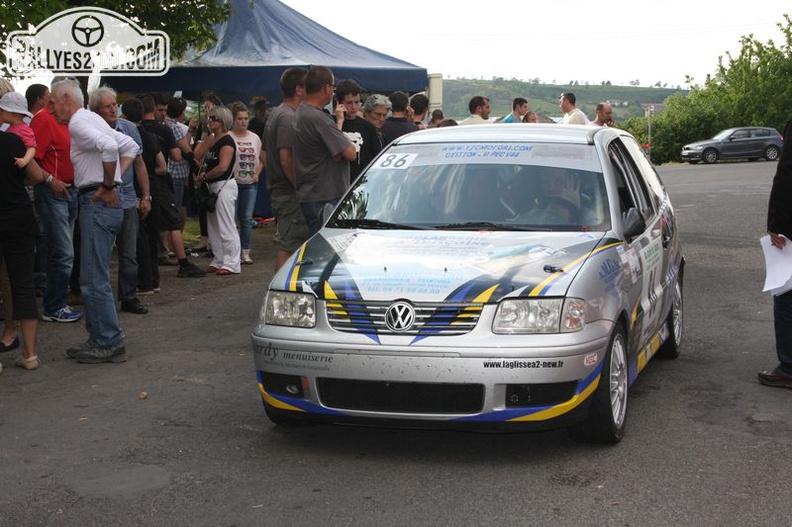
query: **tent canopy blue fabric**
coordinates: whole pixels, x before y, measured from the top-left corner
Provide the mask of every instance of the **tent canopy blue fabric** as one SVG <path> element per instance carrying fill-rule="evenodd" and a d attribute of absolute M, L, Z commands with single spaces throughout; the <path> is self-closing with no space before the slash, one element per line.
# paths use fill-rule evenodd
<path fill-rule="evenodd" d="M 225 102 L 235 99 L 250 102 L 252 96 L 263 95 L 277 104 L 280 100 L 279 77 L 287 67 L 321 65 L 331 67 L 337 80 L 354 79 L 364 92 L 423 91 L 427 84 L 427 73 L 425 69 L 359 45 L 325 28 L 277 0 L 231 0 L 232 10 L 229 20 L 217 26 L 217 43 L 213 48 L 199 53 L 188 52 L 182 61 L 172 65 L 168 73 L 160 77 L 132 77 L 108 76 L 103 81 L 121 92 L 182 91 L 184 97 L 196 99 L 204 92 L 213 92 Z"/>

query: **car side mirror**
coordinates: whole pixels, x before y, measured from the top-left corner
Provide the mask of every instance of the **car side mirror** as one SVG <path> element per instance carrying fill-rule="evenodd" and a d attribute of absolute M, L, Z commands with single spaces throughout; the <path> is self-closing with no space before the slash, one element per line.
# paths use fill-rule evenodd
<path fill-rule="evenodd" d="M 646 225 L 644 218 L 636 208 L 632 207 L 625 212 L 622 217 L 623 223 L 623 233 L 626 240 L 630 241 L 645 231 Z"/>

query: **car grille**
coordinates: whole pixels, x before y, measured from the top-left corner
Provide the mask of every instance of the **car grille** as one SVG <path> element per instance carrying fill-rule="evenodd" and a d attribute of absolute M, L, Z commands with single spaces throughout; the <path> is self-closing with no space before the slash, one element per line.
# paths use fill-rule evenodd
<path fill-rule="evenodd" d="M 392 334 L 418 336 L 423 335 L 461 335 L 469 332 L 475 327 L 480 317 L 484 303 L 414 303 L 416 320 L 412 328 L 406 331 L 394 332 L 385 325 L 385 312 L 393 302 L 346 300 L 327 300 L 326 306 L 328 319 L 332 328 L 339 331 L 385 335 Z"/>
<path fill-rule="evenodd" d="M 327 378 L 318 378 L 317 383 L 320 400 L 327 407 L 338 409 L 399 413 L 460 414 L 478 413 L 483 409 L 484 385 L 476 384 L 419 383 L 351 380 Z"/>

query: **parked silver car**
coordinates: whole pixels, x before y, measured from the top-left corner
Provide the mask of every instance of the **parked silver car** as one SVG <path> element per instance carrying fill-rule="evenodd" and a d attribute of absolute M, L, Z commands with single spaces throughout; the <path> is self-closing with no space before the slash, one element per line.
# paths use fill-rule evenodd
<path fill-rule="evenodd" d="M 700 161 L 709 164 L 725 159 L 748 159 L 754 161 L 763 158 L 769 161 L 776 161 L 780 155 L 783 139 L 777 130 L 767 127 L 741 127 L 727 129 L 720 132 L 711 139 L 685 145 L 682 150 L 682 160 L 694 164 Z"/>
<path fill-rule="evenodd" d="M 553 125 L 492 125 L 435 129 L 409 134 L 394 142 L 361 174 L 319 233 L 307 242 L 276 275 L 267 292 L 252 337 L 259 386 L 268 418 L 280 425 L 308 422 L 357 423 L 401 426 L 547 429 L 568 426 L 574 439 L 611 443 L 623 438 L 627 414 L 628 388 L 653 356 L 677 357 L 682 337 L 684 260 L 672 204 L 657 174 L 632 136 L 614 128 Z"/>

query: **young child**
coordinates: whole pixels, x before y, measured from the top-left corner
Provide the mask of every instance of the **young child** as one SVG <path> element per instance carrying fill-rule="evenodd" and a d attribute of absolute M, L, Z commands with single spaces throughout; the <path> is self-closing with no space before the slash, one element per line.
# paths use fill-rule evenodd
<path fill-rule="evenodd" d="M 26 148 L 25 156 L 21 158 L 15 158 L 16 167 L 23 168 L 34 158 L 36 151 L 36 142 L 34 134 L 29 125 L 24 121 L 24 117 L 32 118 L 32 114 L 27 109 L 27 100 L 23 94 L 16 92 L 9 92 L 0 97 L 0 117 L 2 121 L 10 125 L 6 132 L 13 133 L 21 138 Z"/>

